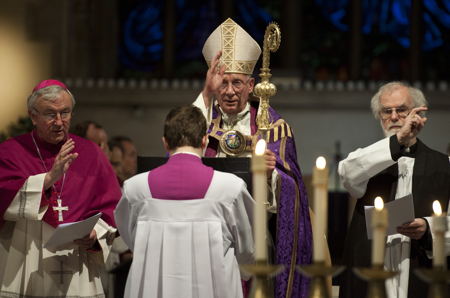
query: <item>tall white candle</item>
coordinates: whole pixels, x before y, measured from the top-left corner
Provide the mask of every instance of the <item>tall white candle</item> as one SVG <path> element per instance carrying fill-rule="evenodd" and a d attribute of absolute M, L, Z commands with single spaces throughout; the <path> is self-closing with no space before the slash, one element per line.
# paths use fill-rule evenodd
<path fill-rule="evenodd" d="M 386 230 L 388 222 L 388 216 L 387 211 L 384 207 L 384 203 L 381 197 L 376 197 L 374 202 L 375 208 L 372 215 L 372 232 L 373 237 L 372 242 L 372 265 L 384 265 L 384 258 L 386 238 Z"/>
<path fill-rule="evenodd" d="M 256 260 L 267 260 L 267 245 L 266 241 L 267 219 L 266 207 L 267 195 L 267 168 L 264 153 L 266 149 L 266 144 L 265 140 L 261 139 L 257 142 L 252 159 L 253 187 L 253 196 L 255 200 L 254 221 L 253 226 L 255 241 L 255 256 Z"/>
<path fill-rule="evenodd" d="M 433 210 L 434 214 L 432 217 L 432 224 L 433 228 L 432 231 L 434 235 L 433 242 L 433 267 L 444 267 L 446 262 L 444 250 L 445 246 L 444 239 L 445 234 L 447 230 L 447 218 L 445 213 L 442 213 L 442 209 L 439 201 L 435 200 L 433 203 Z"/>
<path fill-rule="evenodd" d="M 326 166 L 326 161 L 324 157 L 321 156 L 316 159 L 316 165 L 313 169 L 312 183 L 314 187 L 314 207 L 315 215 L 313 225 L 313 258 L 314 262 L 323 262 L 325 259 L 325 248 L 324 244 L 327 227 L 328 207 L 328 169 Z"/>

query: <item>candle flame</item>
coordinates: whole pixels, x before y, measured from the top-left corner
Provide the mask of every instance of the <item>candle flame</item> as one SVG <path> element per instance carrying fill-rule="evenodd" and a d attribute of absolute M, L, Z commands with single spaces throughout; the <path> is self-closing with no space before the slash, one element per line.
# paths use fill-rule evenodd
<path fill-rule="evenodd" d="M 442 209 L 440 204 L 439 201 L 435 200 L 433 203 L 433 211 L 436 216 L 441 216 L 442 212 Z"/>
<path fill-rule="evenodd" d="M 382 198 L 378 196 L 379 197 L 376 197 L 374 201 L 375 209 L 379 211 L 383 209 L 384 207 L 384 203 Z"/>
<path fill-rule="evenodd" d="M 322 170 L 323 169 L 326 167 L 326 160 L 323 156 L 319 156 L 316 160 L 316 166 L 317 168 Z"/>
<path fill-rule="evenodd" d="M 255 154 L 260 156 L 263 155 L 266 149 L 266 141 L 264 139 L 260 139 L 257 143 L 255 149 Z"/>

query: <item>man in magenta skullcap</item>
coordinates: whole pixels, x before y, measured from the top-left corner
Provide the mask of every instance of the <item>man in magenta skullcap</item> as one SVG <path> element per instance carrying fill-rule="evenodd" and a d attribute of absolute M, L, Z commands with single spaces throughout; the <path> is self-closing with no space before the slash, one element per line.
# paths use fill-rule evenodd
<path fill-rule="evenodd" d="M 173 109 L 167 116 L 164 127 L 163 143 L 170 156 L 167 163 L 151 171 L 137 175 L 124 182 L 123 196 L 115 212 L 117 226 L 123 239 L 133 252 L 134 256 L 125 290 L 125 297 L 159 297 L 238 298 L 243 296 L 238 263 L 247 264 L 253 262 L 253 241 L 251 223 L 254 202 L 247 190 L 245 182 L 233 174 L 216 171 L 202 164 L 201 156 L 206 143 L 206 121 L 199 108 L 191 106 L 186 106 Z"/>
<path fill-rule="evenodd" d="M 121 192 L 113 171 L 106 157 L 97 145 L 92 142 L 68 133 L 75 101 L 74 97 L 63 83 L 55 80 L 45 80 L 37 85 L 28 99 L 28 112 L 35 128 L 32 132 L 10 139 L 0 145 L 0 297 L 103 297 L 103 291 L 99 275 L 116 232 L 113 211 L 121 196 Z M 57 248 L 46 247 L 46 243 L 58 225 L 83 220 L 100 212 L 103 213 L 92 231 L 84 237 L 62 245 Z"/>

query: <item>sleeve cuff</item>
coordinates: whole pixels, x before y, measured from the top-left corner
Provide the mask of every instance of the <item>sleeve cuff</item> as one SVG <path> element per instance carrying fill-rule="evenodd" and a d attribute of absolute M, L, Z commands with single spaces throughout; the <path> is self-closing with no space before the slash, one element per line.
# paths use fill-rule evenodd
<path fill-rule="evenodd" d="M 391 155 L 392 160 L 397 161 L 402 155 L 403 151 L 405 148 L 405 146 L 403 146 L 399 143 L 396 135 L 394 135 L 390 137 L 389 144 Z"/>
<path fill-rule="evenodd" d="M 419 246 L 423 249 L 427 251 L 432 251 L 432 239 L 431 230 L 427 219 L 426 218 L 422 218 L 424 219 L 426 223 L 426 227 L 427 227 L 425 232 L 421 239 L 418 240 L 419 244 Z"/>

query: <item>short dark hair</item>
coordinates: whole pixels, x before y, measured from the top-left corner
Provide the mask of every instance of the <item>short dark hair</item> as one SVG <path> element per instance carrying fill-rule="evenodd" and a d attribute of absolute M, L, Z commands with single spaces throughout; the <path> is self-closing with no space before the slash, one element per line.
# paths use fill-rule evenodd
<path fill-rule="evenodd" d="M 110 149 L 111 150 L 116 147 L 118 147 L 124 154 L 125 150 L 123 143 L 124 142 L 134 143 L 133 142 L 130 137 L 124 136 L 115 136 L 108 141 L 108 145 Z"/>
<path fill-rule="evenodd" d="M 86 120 L 74 126 L 73 130 L 72 128 L 72 133 L 76 135 L 81 137 L 86 138 L 88 129 L 91 124 L 94 125 L 95 128 L 99 129 L 103 128 L 101 125 L 94 121 L 90 120 Z"/>
<path fill-rule="evenodd" d="M 170 150 L 183 146 L 191 146 L 195 148 L 201 148 L 202 144 L 202 139 L 206 134 L 206 120 L 199 108 L 191 105 L 187 106 L 183 106 L 172 109 L 166 117 L 164 127 L 164 137 Z"/>

